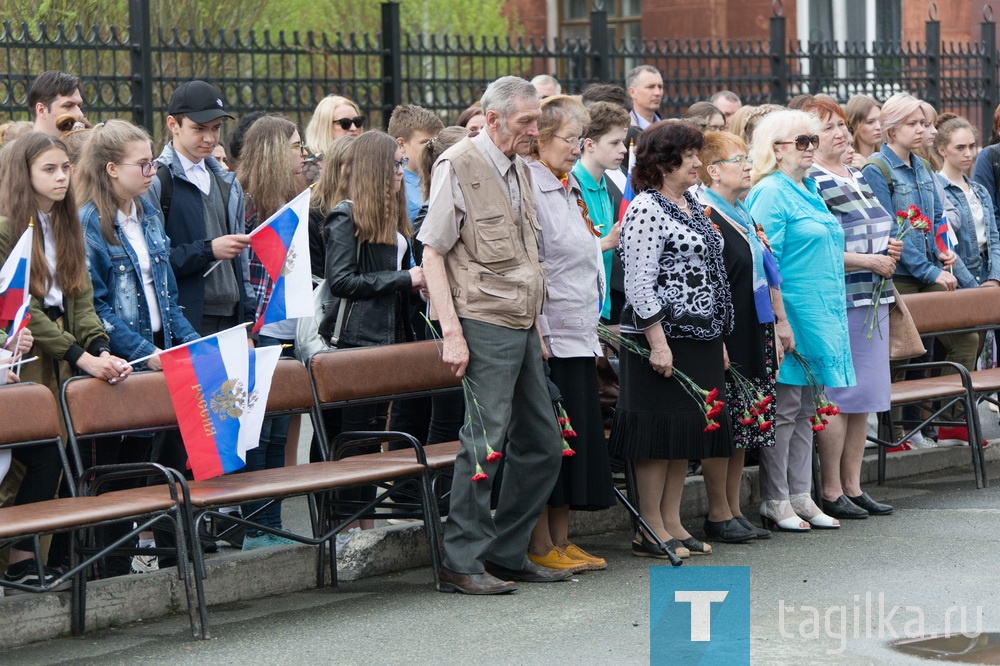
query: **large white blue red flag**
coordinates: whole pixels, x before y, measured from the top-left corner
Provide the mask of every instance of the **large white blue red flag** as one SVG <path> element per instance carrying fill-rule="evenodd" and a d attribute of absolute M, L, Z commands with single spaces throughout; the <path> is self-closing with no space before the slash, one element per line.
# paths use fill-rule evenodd
<path fill-rule="evenodd" d="M 13 335 L 23 328 L 30 298 L 29 288 L 31 255 L 33 236 L 33 229 L 30 225 L 15 245 L 3 266 L 0 269 L 0 326 L 6 327 L 8 323 L 12 323 L 8 334 Z"/>
<path fill-rule="evenodd" d="M 165 378 L 195 480 L 207 479 L 240 469 L 245 466 L 246 452 L 259 445 L 259 438 L 272 378 L 281 350 L 278 345 L 248 350 L 245 327 L 238 326 L 215 335 L 160 352 Z"/>
<path fill-rule="evenodd" d="M 307 189 L 300 194 L 251 232 L 251 249 L 263 266 L 271 282 L 264 309 L 259 315 L 252 330 L 257 333 L 263 325 L 295 318 L 314 316 L 308 234 L 308 220 L 311 190 Z"/>
<path fill-rule="evenodd" d="M 628 171 L 625 186 L 623 190 L 622 197 L 619 207 L 618 216 L 618 222 L 623 221 L 628 207 L 635 195 L 632 185 L 632 172 L 635 166 L 636 156 L 635 157 L 634 139 L 632 143 L 629 147 L 628 154 Z"/>

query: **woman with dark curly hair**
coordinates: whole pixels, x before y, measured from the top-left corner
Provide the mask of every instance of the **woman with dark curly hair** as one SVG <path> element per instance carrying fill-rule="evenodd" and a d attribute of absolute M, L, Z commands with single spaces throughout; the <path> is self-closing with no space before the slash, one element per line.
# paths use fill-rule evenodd
<path fill-rule="evenodd" d="M 709 495 L 710 522 L 733 521 L 724 489 L 728 460 L 732 455 L 730 421 L 724 409 L 719 412 L 717 429 L 706 428 L 705 411 L 686 394 L 680 382 L 672 378 L 675 357 L 683 370 L 705 389 L 718 389 L 718 399 L 725 401 L 725 351 L 723 337 L 732 330 L 733 316 L 730 292 L 722 256 L 723 240 L 688 189 L 698 181 L 698 152 L 705 142 L 700 131 L 688 123 L 655 122 L 639 136 L 632 184 L 637 193 L 624 218 L 620 242 L 625 278 L 626 304 L 621 317 L 621 332 L 628 340 L 649 350 L 648 359 L 623 347 L 620 364 L 621 390 L 613 422 L 610 446 L 612 455 L 635 462 L 639 511 L 654 533 L 639 532 L 632 546 L 634 556 L 668 558 L 667 548 L 682 558 L 690 554 L 709 554 L 712 548 L 691 536 L 681 522 L 679 508 L 689 459 L 701 459 Z"/>

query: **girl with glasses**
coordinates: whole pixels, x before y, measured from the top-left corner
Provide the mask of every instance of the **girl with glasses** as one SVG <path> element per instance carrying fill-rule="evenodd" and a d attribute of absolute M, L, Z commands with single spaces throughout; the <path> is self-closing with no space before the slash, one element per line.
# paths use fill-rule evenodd
<path fill-rule="evenodd" d="M 156 208 L 144 198 L 158 165 L 152 158 L 151 141 L 146 131 L 122 120 L 112 120 L 91 130 L 77 166 L 77 190 L 83 203 L 80 210 L 94 290 L 94 305 L 109 337 L 111 352 L 126 359 L 138 359 L 199 337 L 178 306 L 176 281 L 169 261 L 170 246 Z M 86 465 L 149 461 L 154 441 L 153 436 L 132 436 L 125 438 L 102 438 L 90 446 L 80 447 Z M 106 557 L 102 571 L 107 576 L 155 570 L 158 566 L 156 557 L 139 555 L 129 564 L 129 558 L 118 556 Z M 113 525 L 104 528 L 102 535 L 105 540 L 113 540 L 129 531 L 126 525 Z M 140 534 L 140 547 L 153 547 L 152 531 Z M 154 355 L 143 367 L 148 370 L 161 371 L 160 359 Z M 118 490 L 144 484 L 141 479 L 118 482 Z"/>
<path fill-rule="evenodd" d="M 750 154 L 754 164 L 751 176 L 755 184 L 746 197 L 746 206 L 755 221 L 762 225 L 777 263 L 781 268 L 783 304 L 793 336 L 779 339 L 786 353 L 794 348 L 805 358 L 819 383 L 829 388 L 855 385 L 845 304 L 844 231 L 819 194 L 815 180 L 806 176 L 813 166 L 820 125 L 817 117 L 801 111 L 785 110 L 767 115 L 756 128 Z M 761 449 L 760 479 L 763 502 L 759 510 L 763 521 L 788 531 L 806 531 L 811 528 L 839 528 L 839 522 L 822 511 L 811 499 L 814 399 L 806 369 L 796 359 L 785 356 L 777 379 L 774 422 L 775 446 Z"/>

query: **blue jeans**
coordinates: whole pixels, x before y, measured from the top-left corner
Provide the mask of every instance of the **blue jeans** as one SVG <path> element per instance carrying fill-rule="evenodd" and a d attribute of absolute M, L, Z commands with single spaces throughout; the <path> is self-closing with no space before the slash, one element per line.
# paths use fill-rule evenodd
<path fill-rule="evenodd" d="M 259 446 L 247 452 L 245 471 L 249 472 L 283 467 L 285 463 L 285 454 L 291 416 L 265 418 L 262 426 Z M 277 529 L 282 529 L 280 501 L 275 503 L 253 519 L 262 525 Z M 295 340 L 285 340 L 260 334 L 258 346 L 262 347 L 293 343 Z M 243 516 L 247 516 L 264 505 L 261 501 L 243 505 L 242 510 Z M 294 358 L 294 347 L 282 349 L 281 358 Z M 247 528 L 246 535 L 252 537 L 261 534 L 258 530 Z"/>

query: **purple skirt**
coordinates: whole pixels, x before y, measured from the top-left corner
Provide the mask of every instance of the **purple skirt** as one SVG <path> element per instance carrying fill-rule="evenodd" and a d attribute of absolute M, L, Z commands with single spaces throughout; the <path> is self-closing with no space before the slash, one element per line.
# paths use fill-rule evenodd
<path fill-rule="evenodd" d="M 840 408 L 842 413 L 855 414 L 887 411 L 890 406 L 891 389 L 889 359 L 888 305 L 879 305 L 877 313 L 878 324 L 869 341 L 868 336 L 869 324 L 864 321 L 869 312 L 869 306 L 863 306 L 848 308 L 847 313 L 848 326 L 853 364 L 856 376 L 856 386 L 841 388 L 826 388 L 827 396 Z"/>

